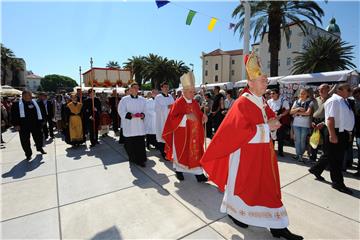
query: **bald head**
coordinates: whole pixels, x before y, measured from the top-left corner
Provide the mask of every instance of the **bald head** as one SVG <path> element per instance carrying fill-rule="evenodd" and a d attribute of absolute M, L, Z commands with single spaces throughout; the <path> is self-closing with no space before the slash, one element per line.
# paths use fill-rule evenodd
<path fill-rule="evenodd" d="M 327 84 L 321 84 L 319 87 L 319 94 L 321 98 L 326 99 L 329 97 L 330 86 Z"/>

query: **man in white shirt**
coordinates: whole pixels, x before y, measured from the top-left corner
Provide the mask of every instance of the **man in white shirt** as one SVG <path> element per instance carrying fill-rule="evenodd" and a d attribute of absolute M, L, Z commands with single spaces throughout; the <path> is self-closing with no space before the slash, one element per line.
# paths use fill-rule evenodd
<path fill-rule="evenodd" d="M 342 164 L 344 157 L 346 144 L 349 139 L 355 123 L 355 118 L 347 99 L 351 94 L 351 89 L 349 84 L 345 83 L 338 85 L 337 91 L 325 103 L 325 119 L 329 134 L 329 141 L 328 156 L 330 167 L 330 172 L 332 183 L 332 187 L 337 190 L 348 194 L 352 194 L 351 190 L 345 186 L 343 177 L 342 172 Z"/>
<path fill-rule="evenodd" d="M 156 139 L 158 143 L 158 147 L 161 154 L 164 159 L 166 159 L 166 155 L 164 151 L 165 143 L 164 139 L 162 137 L 164 126 L 169 113 L 169 111 L 174 102 L 174 98 L 169 94 L 169 86 L 167 82 L 163 82 L 162 84 L 161 82 L 161 93 L 156 96 L 155 99 L 156 122 Z"/>
<path fill-rule="evenodd" d="M 146 105 L 146 100 L 142 97 L 138 95 L 139 87 L 137 83 L 132 83 L 131 88 L 130 95 L 123 97 L 120 102 L 118 109 L 119 114 L 122 122 L 123 134 L 125 138 L 125 149 L 129 157 L 129 161 L 134 163 L 142 167 L 145 167 L 145 163 L 147 159 L 146 155 L 145 144 L 145 126 L 144 122 Z"/>

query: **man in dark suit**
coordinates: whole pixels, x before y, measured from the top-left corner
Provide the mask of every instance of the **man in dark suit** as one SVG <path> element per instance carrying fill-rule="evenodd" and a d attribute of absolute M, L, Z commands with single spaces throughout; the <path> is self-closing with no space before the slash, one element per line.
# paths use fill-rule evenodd
<path fill-rule="evenodd" d="M 89 147 L 93 147 L 97 144 L 99 144 L 98 139 L 98 131 L 100 119 L 101 109 L 101 104 L 100 100 L 96 97 L 95 96 L 95 91 L 92 90 L 94 89 L 89 89 L 88 92 L 88 97 L 83 103 L 84 120 L 86 125 L 87 130 L 90 134 L 90 138 L 91 146 Z M 92 98 L 94 98 L 94 108 L 93 105 Z"/>
<path fill-rule="evenodd" d="M 54 134 L 53 130 L 54 126 L 53 122 L 54 112 L 53 104 L 52 102 L 48 100 L 48 97 L 46 93 L 43 92 L 39 94 L 38 104 L 41 110 L 43 118 L 43 132 L 45 140 L 50 136 L 52 138 L 54 138 Z"/>
<path fill-rule="evenodd" d="M 43 154 L 47 153 L 43 150 L 42 127 L 41 129 L 43 119 L 40 108 L 36 101 L 32 99 L 32 95 L 30 91 L 24 90 L 22 93 L 22 97 L 19 101 L 14 103 L 11 110 L 12 118 L 12 123 L 16 130 L 19 131 L 21 145 L 25 153 L 27 160 L 30 160 L 32 153 L 30 141 L 30 134 L 32 134 L 33 139 L 35 143 L 37 151 L 41 152 Z"/>

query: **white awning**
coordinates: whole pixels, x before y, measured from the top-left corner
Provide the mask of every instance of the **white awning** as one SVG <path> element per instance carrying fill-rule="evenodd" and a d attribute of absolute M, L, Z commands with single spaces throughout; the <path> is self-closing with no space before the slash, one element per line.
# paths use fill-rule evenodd
<path fill-rule="evenodd" d="M 243 80 L 239 81 L 234 84 L 234 88 L 242 88 L 246 87 L 247 83 L 247 80 Z M 283 77 L 270 77 L 268 78 L 269 82 L 269 85 L 275 85 L 279 82 L 277 81 Z"/>
<path fill-rule="evenodd" d="M 359 73 L 355 70 L 343 70 L 341 71 L 337 71 L 317 73 L 307 74 L 291 75 L 287 76 L 273 77 L 269 77 L 269 85 L 276 85 L 277 83 L 286 84 L 291 84 L 298 83 L 296 84 L 317 83 L 322 83 L 337 82 L 350 81 L 349 83 L 356 86 L 359 82 Z M 241 88 L 247 86 L 247 80 L 242 80 L 235 83 L 234 88 Z"/>
<path fill-rule="evenodd" d="M 291 75 L 284 77 L 279 80 L 280 83 L 285 84 L 291 84 L 296 83 L 300 84 L 313 83 L 337 82 L 341 82 L 349 80 L 349 78 L 354 76 L 354 77 L 358 78 L 359 77 L 359 73 L 355 70 L 345 70 L 341 71 L 324 72 L 320 73 L 305 74 L 295 75 Z"/>
<path fill-rule="evenodd" d="M 195 85 L 195 91 L 199 91 L 202 87 L 205 87 L 207 91 L 208 90 L 213 90 L 215 86 L 219 86 L 220 88 L 225 90 L 229 90 L 234 88 L 234 83 L 230 82 L 222 82 L 224 83 L 219 83 L 205 84 L 201 84 Z M 181 85 L 180 87 L 175 90 L 177 91 L 181 91 L 183 89 Z"/>

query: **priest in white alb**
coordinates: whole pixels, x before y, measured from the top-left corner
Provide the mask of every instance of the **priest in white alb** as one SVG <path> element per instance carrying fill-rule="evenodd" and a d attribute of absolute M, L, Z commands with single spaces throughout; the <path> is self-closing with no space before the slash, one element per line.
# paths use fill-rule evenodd
<path fill-rule="evenodd" d="M 155 97 L 156 125 L 156 139 L 158 143 L 158 148 L 163 158 L 166 159 L 166 155 L 164 151 L 165 143 L 165 142 L 162 136 L 163 131 L 166 119 L 167 119 L 169 112 L 170 109 L 174 101 L 173 97 L 169 93 L 169 85 L 166 81 L 160 84 L 161 89 L 161 93 L 159 94 Z"/>

